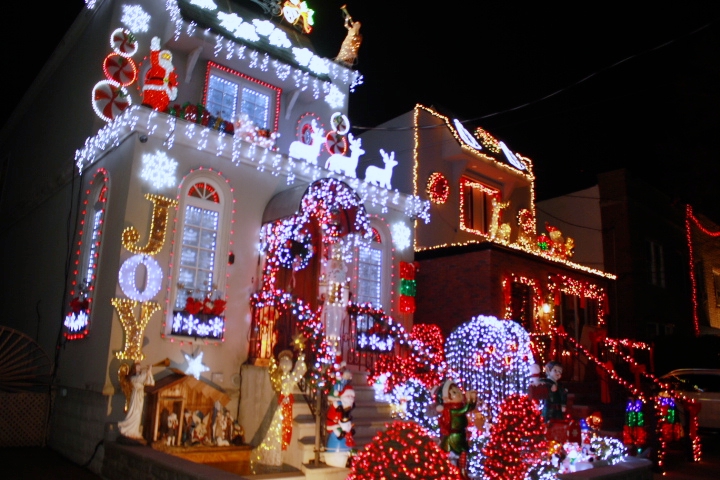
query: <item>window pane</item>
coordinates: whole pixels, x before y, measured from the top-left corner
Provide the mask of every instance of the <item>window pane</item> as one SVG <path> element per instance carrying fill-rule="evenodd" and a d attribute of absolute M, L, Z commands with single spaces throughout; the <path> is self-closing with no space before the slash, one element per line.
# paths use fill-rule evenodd
<path fill-rule="evenodd" d="M 212 115 L 219 116 L 224 119 L 230 121 L 234 121 L 236 114 L 236 108 L 239 88 L 237 84 L 215 75 L 210 75 L 207 95 L 206 108 L 210 111 Z"/>
<path fill-rule="evenodd" d="M 197 249 L 189 247 L 183 247 L 181 251 L 181 265 L 186 266 L 195 267 L 197 263 L 197 253 L 198 253 Z"/>
<path fill-rule="evenodd" d="M 362 247 L 359 249 L 358 268 L 358 282 L 357 303 L 363 303 L 370 302 L 374 307 L 381 308 L 381 283 L 382 261 L 382 251 L 378 248 L 366 248 Z"/>
<path fill-rule="evenodd" d="M 197 246 L 200 238 L 200 228 L 186 226 L 183 232 L 183 245 L 188 245 Z"/>
<path fill-rule="evenodd" d="M 241 108 L 240 106 L 241 113 L 246 114 L 258 128 L 267 128 L 269 103 L 269 96 L 248 88 L 243 88 L 242 93 Z"/>

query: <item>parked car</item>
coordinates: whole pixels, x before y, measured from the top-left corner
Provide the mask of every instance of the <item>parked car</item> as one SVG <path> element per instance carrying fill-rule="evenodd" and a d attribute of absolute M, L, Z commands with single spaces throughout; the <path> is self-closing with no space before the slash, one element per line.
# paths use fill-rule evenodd
<path fill-rule="evenodd" d="M 666 382 L 689 398 L 694 398 L 701 406 L 698 415 L 699 428 L 720 429 L 720 369 L 687 368 L 674 370 L 660 377 L 661 381 Z"/>

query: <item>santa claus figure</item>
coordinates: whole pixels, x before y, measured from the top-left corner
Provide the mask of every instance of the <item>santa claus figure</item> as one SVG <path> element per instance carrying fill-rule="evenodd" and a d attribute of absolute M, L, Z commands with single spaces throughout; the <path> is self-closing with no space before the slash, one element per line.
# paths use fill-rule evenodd
<path fill-rule="evenodd" d="M 145 76 L 144 84 L 142 89 L 143 93 L 143 99 L 142 104 L 159 111 L 165 111 L 171 101 L 175 100 L 177 96 L 177 91 L 178 77 L 172 62 L 172 53 L 168 50 L 160 50 L 160 41 L 159 37 L 154 37 L 151 42 L 151 52 L 150 57 L 151 65 Z"/>

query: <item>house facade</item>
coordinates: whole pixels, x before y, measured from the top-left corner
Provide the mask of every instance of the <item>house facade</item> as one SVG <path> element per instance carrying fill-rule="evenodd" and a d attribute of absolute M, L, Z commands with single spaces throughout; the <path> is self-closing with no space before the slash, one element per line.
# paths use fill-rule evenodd
<path fill-rule="evenodd" d="M 350 133 L 347 104 L 363 77 L 347 61 L 318 57 L 307 39 L 312 11 L 273 11 L 267 2 L 141 1 L 131 5 L 107 0 L 89 2 L 0 136 L 5 165 L 1 214 L 4 269 L 18 273 L 17 280 L 2 292 L 5 299 L 25 298 L 13 317 L 2 323 L 29 334 L 48 352 L 55 352 L 53 423 L 49 440 L 52 447 L 80 463 L 92 457 L 100 441 L 117 436 L 116 423 L 125 416 L 120 370 L 134 363 L 151 366 L 156 377 L 184 371 L 224 394 L 225 408 L 244 428 L 247 440 L 255 436 L 273 398 L 266 365 L 282 349 L 292 348 L 299 335 L 334 350 L 351 335 L 344 305 L 351 301 L 411 324 L 412 314 L 394 280 L 414 259 L 414 222 L 429 222 L 429 202 L 393 188 L 398 172 L 363 179 L 356 171 L 359 158 L 392 159 L 391 148 L 368 148 Z M 102 454 L 90 466 L 99 471 Z M 47 94 L 58 87 L 63 95 Z M 48 132 L 38 143 L 37 132 Z"/>
<path fill-rule="evenodd" d="M 471 132 L 459 121 L 428 107 L 417 105 L 415 109 L 362 136 L 365 147 L 384 144 L 392 137 L 395 151 L 403 152 L 399 165 L 404 190 L 430 202 L 431 223 L 415 223 L 416 280 L 417 284 L 415 323 L 439 324 L 446 336 L 461 324 L 478 315 L 489 315 L 518 321 L 533 337 L 541 363 L 551 351 L 550 338 L 553 329 L 562 329 L 577 341 L 589 346 L 607 332 L 607 322 L 611 315 L 608 293 L 616 277 L 602 270 L 602 246 L 599 234 L 587 237 L 594 245 L 583 247 L 583 263 L 574 262 L 576 240 L 566 235 L 550 217 L 541 225 L 535 203 L 533 164 L 531 160 L 515 152 L 482 128 Z"/>

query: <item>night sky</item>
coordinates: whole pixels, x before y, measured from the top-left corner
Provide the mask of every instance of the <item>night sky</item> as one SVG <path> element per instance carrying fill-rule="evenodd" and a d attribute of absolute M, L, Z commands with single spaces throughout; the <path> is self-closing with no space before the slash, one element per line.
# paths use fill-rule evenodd
<path fill-rule="evenodd" d="M 320 55 L 334 58 L 346 33 L 340 8 L 344 3 L 354 20 L 361 21 L 363 38 L 356 67 L 365 79 L 351 96 L 349 118 L 357 134 L 411 110 L 416 103 L 431 106 L 446 115 L 464 121 L 469 130 L 479 125 L 519 153 L 534 160 L 537 196 L 539 200 L 593 186 L 597 173 L 624 167 L 720 222 L 720 62 L 720 1 L 646 2 L 640 7 L 626 2 L 585 2 L 559 5 L 555 2 L 463 1 L 438 3 L 377 0 L 306 0 L 315 11 L 315 29 L 309 36 Z M 11 22 L 1 30 L 10 58 L 6 59 L 7 113 L 13 108 L 17 95 L 25 89 L 85 3 L 80 0 L 46 3 L 33 16 L 40 38 L 33 49 L 13 47 L 27 40 L 27 23 Z"/>

